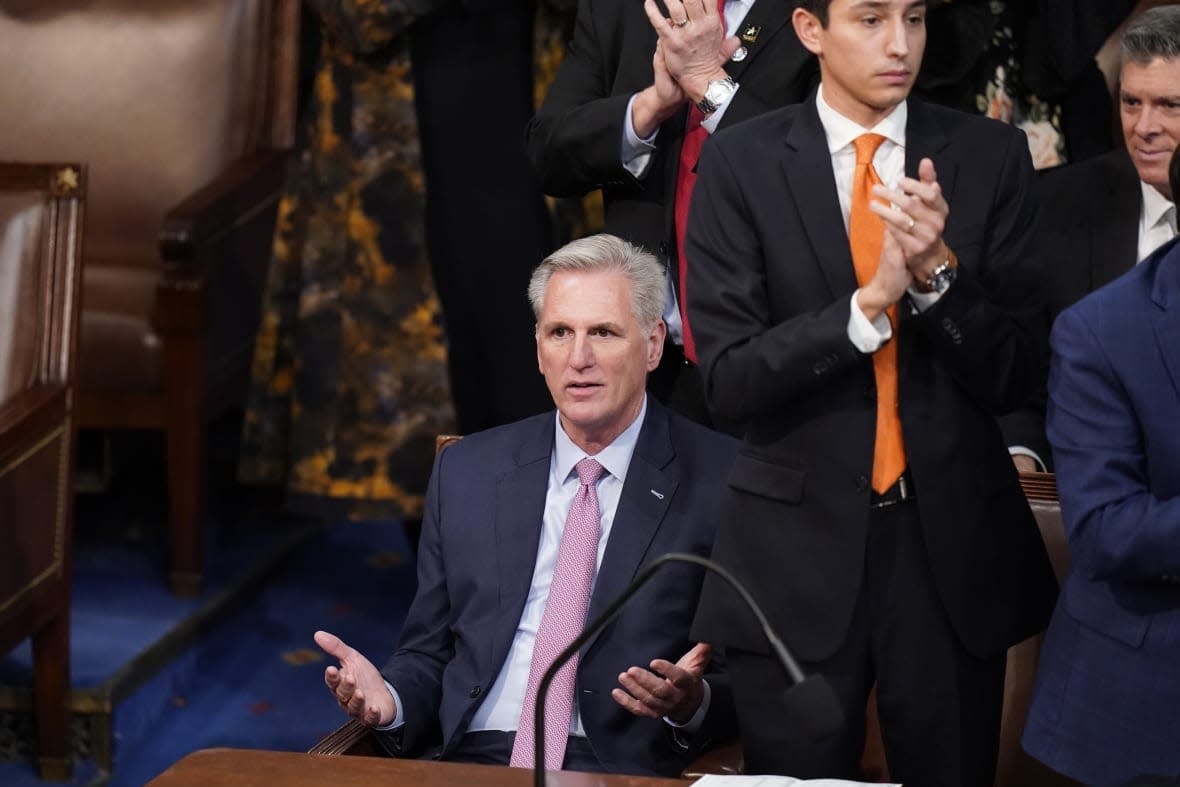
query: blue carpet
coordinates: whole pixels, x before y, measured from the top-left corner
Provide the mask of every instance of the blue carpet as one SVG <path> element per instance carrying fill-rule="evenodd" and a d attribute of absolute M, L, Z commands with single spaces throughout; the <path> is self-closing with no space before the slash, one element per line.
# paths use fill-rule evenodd
<path fill-rule="evenodd" d="M 71 648 L 72 696 L 99 696 L 106 692 L 116 702 L 109 716 L 111 771 L 85 756 L 102 747 L 90 739 L 85 717 L 74 717 L 75 749 L 80 751 L 71 785 L 141 785 L 193 750 L 218 746 L 304 751 L 346 720 L 321 680 L 326 658 L 311 641 L 316 628 L 331 630 L 380 664 L 392 650 L 416 585 L 414 569 L 401 522 L 340 523 L 317 528 L 283 514 L 274 496 L 259 496 L 232 483 L 237 426 L 231 423 L 212 435 L 214 462 L 211 468 L 206 533 L 206 584 L 199 598 L 179 599 L 167 590 L 163 482 L 150 476 L 161 469 L 159 445 L 131 437 L 122 473 L 106 495 L 79 496 L 75 524 Z M 32 720 L 28 713 L 0 713 L 0 786 L 40 785 L 32 759 Z M 0 658 L 0 691 L 20 691 L 31 683 L 31 647 L 26 643 Z"/>
<path fill-rule="evenodd" d="M 414 589 L 414 570 L 400 522 L 376 523 L 341 523 L 328 527 L 300 546 L 278 574 L 203 638 L 117 705 L 115 713 L 115 762 L 110 785 L 141 785 L 191 751 L 214 746 L 303 751 L 346 720 L 321 681 L 326 659 L 310 638 L 317 627 L 333 631 L 380 664 L 392 649 Z M 16 787 L 39 784 L 31 763 L 0 763 L 0 784 Z M 73 784 L 98 783 L 106 776 L 84 761 L 76 772 Z M 120 609 L 128 600 L 111 598 L 107 602 Z"/>

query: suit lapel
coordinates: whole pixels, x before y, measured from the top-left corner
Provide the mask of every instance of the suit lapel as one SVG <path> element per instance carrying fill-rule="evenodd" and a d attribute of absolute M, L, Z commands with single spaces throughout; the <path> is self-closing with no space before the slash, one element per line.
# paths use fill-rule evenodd
<path fill-rule="evenodd" d="M 905 159 L 905 176 L 917 179 L 920 161 L 924 158 L 930 158 L 934 164 L 936 176 L 942 191 L 951 207 L 947 227 L 944 231 L 944 236 L 952 230 L 953 222 L 969 221 L 972 217 L 956 215 L 954 208 L 954 189 L 957 176 L 958 162 L 952 158 L 939 155 L 949 142 L 946 135 L 922 102 L 908 98 Z M 898 378 L 903 380 L 911 355 L 910 349 L 914 331 L 898 330 Z M 900 322 L 912 315 L 906 307 L 909 301 L 904 298 L 899 307 Z"/>
<path fill-rule="evenodd" d="M 737 35 L 747 55 L 740 61 L 730 60 L 724 64 L 724 68 L 731 77 L 740 82 L 741 76 L 750 65 L 767 48 L 767 44 L 779 33 L 786 24 L 790 15 L 784 12 L 781 0 L 757 0 L 735 30 L 728 30 L 727 35 Z"/>
<path fill-rule="evenodd" d="M 1114 280 L 1132 268 L 1138 260 L 1138 231 L 1142 200 L 1138 176 L 1130 159 L 1125 153 L 1112 161 L 1106 172 L 1105 202 L 1097 199 L 1093 202 L 1094 212 L 1091 222 L 1093 234 L 1090 290 L 1096 289 Z"/>
<path fill-rule="evenodd" d="M 1155 307 L 1152 311 L 1152 324 L 1157 344 L 1176 391 L 1180 393 L 1180 244 L 1173 244 L 1169 252 L 1159 261 L 1152 287 L 1151 297 Z"/>
<path fill-rule="evenodd" d="M 816 259 L 828 283 L 832 296 L 850 292 L 857 287 L 847 234 L 842 215 L 825 134 L 816 109 L 814 91 L 801 108 L 786 135 L 783 168 L 795 205 L 800 213 L 801 225 L 807 236 Z"/>
<path fill-rule="evenodd" d="M 627 474 L 615 515 L 609 539 L 590 602 L 587 621 L 593 620 L 612 602 L 633 578 L 645 559 L 677 490 L 679 477 L 668 468 L 675 455 L 670 437 L 668 413 L 649 397 L 647 412 Z M 593 640 L 582 649 L 584 654 L 598 640 Z"/>
<path fill-rule="evenodd" d="M 497 488 L 495 534 L 499 596 L 498 608 L 499 622 L 491 633 L 492 663 L 501 663 L 510 646 L 522 614 L 532 580 L 541 533 L 553 442 L 554 418 L 538 419 L 534 430 L 525 435 L 514 456 L 515 464 L 501 479 Z"/>
<path fill-rule="evenodd" d="M 943 194 L 947 195 L 948 203 L 952 204 L 951 217 L 952 222 L 957 218 L 962 221 L 965 217 L 956 217 L 953 210 L 953 197 L 958 165 L 953 158 L 939 156 L 940 152 L 947 146 L 948 140 L 944 132 L 922 102 L 914 99 L 909 99 L 907 109 L 905 172 L 908 177 L 917 179 L 919 162 L 924 158 L 931 158 L 935 165 L 936 175 Z"/>

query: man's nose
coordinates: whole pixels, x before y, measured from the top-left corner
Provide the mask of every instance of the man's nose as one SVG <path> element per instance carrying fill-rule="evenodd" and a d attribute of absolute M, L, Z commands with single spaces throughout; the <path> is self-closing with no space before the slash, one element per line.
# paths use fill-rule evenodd
<path fill-rule="evenodd" d="M 588 336 L 583 335 L 575 336 L 571 349 L 569 361 L 571 365 L 576 368 L 585 368 L 594 364 L 594 360 L 593 351 Z"/>
<path fill-rule="evenodd" d="M 892 19 L 888 24 L 889 26 L 887 45 L 889 54 L 893 56 L 903 57 L 909 53 L 909 42 L 907 25 L 907 21 L 903 18 Z"/>

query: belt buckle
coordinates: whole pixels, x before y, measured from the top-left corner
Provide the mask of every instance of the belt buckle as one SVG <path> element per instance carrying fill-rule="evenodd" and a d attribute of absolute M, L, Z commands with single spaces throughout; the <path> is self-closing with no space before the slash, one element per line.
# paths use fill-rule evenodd
<path fill-rule="evenodd" d="M 875 501 L 871 502 L 870 509 L 875 510 L 884 509 L 914 498 L 907 476 L 904 472 L 891 487 Z"/>

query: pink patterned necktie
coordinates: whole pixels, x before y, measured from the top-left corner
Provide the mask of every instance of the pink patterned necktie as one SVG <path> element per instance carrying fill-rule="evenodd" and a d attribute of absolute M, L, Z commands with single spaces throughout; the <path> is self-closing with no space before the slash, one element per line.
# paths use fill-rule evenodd
<path fill-rule="evenodd" d="M 575 465 L 580 487 L 568 512 L 544 613 L 536 635 L 522 711 L 509 764 L 515 767 L 533 767 L 535 760 L 535 708 L 539 682 L 555 659 L 582 631 L 595 570 L 600 530 L 600 508 L 594 484 L 607 472 L 595 459 L 585 458 Z M 578 657 L 576 653 L 556 674 L 547 693 L 545 709 L 545 766 L 547 770 L 560 770 L 563 760 L 572 717 Z"/>

